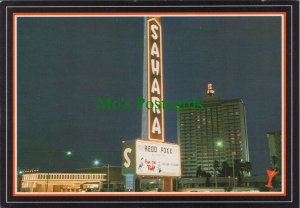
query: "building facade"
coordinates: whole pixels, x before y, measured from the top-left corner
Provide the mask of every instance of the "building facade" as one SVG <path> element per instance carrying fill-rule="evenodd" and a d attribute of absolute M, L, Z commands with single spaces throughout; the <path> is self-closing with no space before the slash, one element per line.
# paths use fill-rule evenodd
<path fill-rule="evenodd" d="M 102 166 L 104 167 L 90 168 L 79 169 L 71 173 L 46 173 L 36 172 L 20 174 L 18 182 L 18 190 L 22 192 L 115 192 L 124 191 L 124 178 L 121 174 L 121 167 L 111 166 Z"/>
<path fill-rule="evenodd" d="M 246 119 L 246 113 L 244 104 L 241 99 L 225 100 L 222 101 L 215 93 L 212 84 L 208 84 L 207 92 L 203 99 L 203 106 L 201 109 L 185 108 L 178 108 L 177 113 L 177 128 L 178 142 L 181 146 L 182 177 L 196 177 L 198 167 L 201 167 L 201 170 L 208 172 L 215 176 L 214 161 L 218 161 L 220 166 L 225 161 L 231 166 L 234 160 L 239 160 L 244 162 L 249 161 L 248 141 Z"/>
<path fill-rule="evenodd" d="M 267 133 L 267 137 L 269 148 L 270 164 L 273 169 L 276 169 L 280 171 L 282 166 L 282 142 L 281 131 L 274 131 L 276 132 L 271 132 Z"/>
<path fill-rule="evenodd" d="M 121 169 L 121 167 L 119 166 L 114 166 L 108 165 L 106 166 L 90 168 L 85 168 L 77 170 L 80 173 L 91 173 L 96 174 L 94 173 L 100 174 L 104 174 L 106 179 L 103 183 L 103 185 L 101 191 L 108 192 L 108 191 L 113 192 L 117 192 L 124 191 L 124 176 L 122 176 Z"/>
<path fill-rule="evenodd" d="M 21 184 L 21 192 L 83 192 L 91 190 L 100 191 L 103 187 L 103 182 L 107 180 L 106 178 L 106 174 L 94 174 L 72 173 L 29 173 L 22 175 Z"/>

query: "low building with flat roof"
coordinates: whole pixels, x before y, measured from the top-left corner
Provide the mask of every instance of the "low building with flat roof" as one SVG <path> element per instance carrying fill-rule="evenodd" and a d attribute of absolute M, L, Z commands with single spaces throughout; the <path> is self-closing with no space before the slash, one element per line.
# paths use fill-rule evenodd
<path fill-rule="evenodd" d="M 78 192 L 95 191 L 99 191 L 103 189 L 103 184 L 106 180 L 106 174 L 78 173 L 26 173 L 21 176 L 21 184 L 20 191 L 23 192 Z"/>

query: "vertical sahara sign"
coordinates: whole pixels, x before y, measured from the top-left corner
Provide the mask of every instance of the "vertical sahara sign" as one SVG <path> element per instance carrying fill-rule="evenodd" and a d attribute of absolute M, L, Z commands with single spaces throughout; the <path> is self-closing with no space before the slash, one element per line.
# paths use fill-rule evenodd
<path fill-rule="evenodd" d="M 163 110 L 160 106 L 163 99 L 163 76 L 162 71 L 163 73 L 162 66 L 162 34 L 160 17 L 148 17 L 147 20 L 147 27 L 148 51 L 147 49 L 148 55 L 148 101 L 147 105 L 152 105 L 148 111 L 148 134 L 149 140 L 161 142 L 164 142 L 164 114 Z"/>

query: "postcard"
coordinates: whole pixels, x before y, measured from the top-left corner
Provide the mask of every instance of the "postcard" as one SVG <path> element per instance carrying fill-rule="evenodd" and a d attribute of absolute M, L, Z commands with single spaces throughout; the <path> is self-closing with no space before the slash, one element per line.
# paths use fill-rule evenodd
<path fill-rule="evenodd" d="M 299 1 L 275 2 L 268 1 L 208 3 L 199 1 L 187 2 L 86 2 L 82 1 L 66 2 L 49 2 L 3 1 L 1 5 L 1 198 L 1 207 L 31 207 L 39 204 L 44 207 L 71 206 L 83 207 L 104 205 L 115 206 L 159 206 L 172 203 L 178 206 L 211 206 L 254 207 L 296 207 L 299 202 L 298 191 L 299 176 L 296 170 L 299 164 L 297 157 L 299 149 L 298 112 L 299 80 L 299 30 Z"/>

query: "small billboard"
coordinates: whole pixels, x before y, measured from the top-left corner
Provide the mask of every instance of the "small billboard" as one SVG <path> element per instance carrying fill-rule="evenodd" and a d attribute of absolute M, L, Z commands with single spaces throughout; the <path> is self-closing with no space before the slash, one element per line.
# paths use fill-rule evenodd
<path fill-rule="evenodd" d="M 165 143 L 157 142 L 146 140 L 133 140 L 124 142 L 123 146 L 122 173 L 124 175 L 132 174 L 142 176 L 152 176 L 177 177 L 181 176 L 181 167 L 180 146 L 176 144 L 170 143 Z"/>
<path fill-rule="evenodd" d="M 163 176 L 177 176 L 175 177 L 181 176 L 180 151 L 180 146 L 176 144 L 155 142 L 144 140 L 136 140 L 136 174 L 139 175 Z"/>

